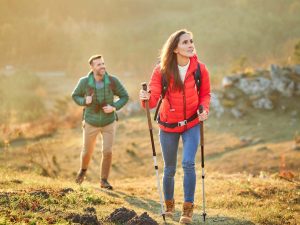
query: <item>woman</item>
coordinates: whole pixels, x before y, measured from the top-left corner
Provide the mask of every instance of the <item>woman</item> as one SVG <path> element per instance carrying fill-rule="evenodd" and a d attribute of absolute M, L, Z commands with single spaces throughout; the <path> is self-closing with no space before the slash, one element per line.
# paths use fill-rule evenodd
<path fill-rule="evenodd" d="M 196 182 L 195 163 L 195 157 L 200 139 L 200 129 L 199 120 L 206 120 L 208 117 L 210 98 L 210 84 L 208 72 L 204 64 L 199 61 L 195 52 L 195 48 L 192 37 L 192 33 L 186 30 L 180 30 L 173 33 L 168 39 L 161 50 L 160 63 L 154 69 L 150 82 L 148 91 L 140 90 L 140 99 L 144 108 L 144 101 L 148 99 L 150 108 L 154 108 L 157 104 L 162 92 L 162 79 L 166 80 L 167 84 L 167 90 L 160 107 L 158 121 L 160 130 L 159 135 L 164 164 L 163 188 L 166 207 L 166 216 L 172 217 L 175 210 L 174 189 L 174 178 L 176 171 L 178 144 L 181 135 L 183 143 L 182 164 L 184 175 L 183 183 L 184 193 L 184 198 L 183 209 L 180 221 L 182 223 L 191 223 L 194 205 L 194 198 Z M 199 64 L 201 73 L 200 79 L 201 85 L 198 93 L 194 75 Z M 201 114 L 196 114 L 201 104 L 204 109 Z"/>

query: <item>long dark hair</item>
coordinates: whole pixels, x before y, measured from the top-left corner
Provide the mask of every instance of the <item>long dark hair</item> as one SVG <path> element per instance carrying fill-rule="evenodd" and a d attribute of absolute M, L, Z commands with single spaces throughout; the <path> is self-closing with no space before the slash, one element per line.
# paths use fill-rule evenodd
<path fill-rule="evenodd" d="M 177 56 L 175 52 L 174 54 L 174 50 L 177 48 L 180 38 L 180 36 L 184 34 L 189 34 L 192 36 L 192 32 L 185 30 L 187 29 L 183 29 L 177 31 L 170 35 L 170 36 L 167 40 L 163 46 L 161 50 L 160 57 L 161 72 L 166 79 L 169 85 L 172 74 L 174 78 L 173 90 L 182 90 L 183 88 L 183 84 L 180 78 L 178 67 Z"/>

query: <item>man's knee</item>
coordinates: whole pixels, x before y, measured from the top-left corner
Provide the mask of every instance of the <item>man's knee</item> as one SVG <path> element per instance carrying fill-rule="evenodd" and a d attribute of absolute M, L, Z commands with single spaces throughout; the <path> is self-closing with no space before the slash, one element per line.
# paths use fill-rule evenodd
<path fill-rule="evenodd" d="M 107 147 L 103 146 L 102 153 L 103 155 L 108 154 L 112 154 L 112 146 L 105 146 Z"/>
<path fill-rule="evenodd" d="M 112 151 L 103 151 L 102 154 L 104 158 L 109 157 L 113 156 L 112 155 Z"/>

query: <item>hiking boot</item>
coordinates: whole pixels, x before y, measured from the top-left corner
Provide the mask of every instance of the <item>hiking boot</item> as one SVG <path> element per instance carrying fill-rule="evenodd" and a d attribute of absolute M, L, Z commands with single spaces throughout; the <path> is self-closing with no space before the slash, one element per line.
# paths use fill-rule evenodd
<path fill-rule="evenodd" d="M 166 207 L 166 211 L 165 213 L 166 217 L 168 217 L 172 218 L 175 211 L 175 203 L 174 199 L 170 200 L 166 200 L 165 203 Z"/>
<path fill-rule="evenodd" d="M 84 181 L 86 173 L 87 170 L 85 170 L 81 169 L 78 173 L 75 181 L 77 184 L 80 184 Z"/>
<path fill-rule="evenodd" d="M 184 202 L 183 207 L 182 214 L 179 222 L 183 224 L 190 224 L 192 222 L 192 218 L 194 206 L 194 204 L 190 202 Z"/>
<path fill-rule="evenodd" d="M 101 188 L 104 188 L 109 190 L 113 190 L 113 188 L 109 183 L 107 180 L 108 179 L 101 179 Z"/>

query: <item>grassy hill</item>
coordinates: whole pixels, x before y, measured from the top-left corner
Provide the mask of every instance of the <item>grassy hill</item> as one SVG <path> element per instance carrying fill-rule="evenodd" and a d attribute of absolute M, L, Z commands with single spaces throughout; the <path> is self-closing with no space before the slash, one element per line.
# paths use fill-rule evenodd
<path fill-rule="evenodd" d="M 75 219 L 74 214 L 78 217 L 87 217 L 91 220 L 95 216 L 104 224 L 120 224 L 106 221 L 107 217 L 117 208 L 125 207 L 134 211 L 139 215 L 146 212 L 161 225 L 163 221 L 159 214 L 160 208 L 154 177 L 124 179 L 113 180 L 115 191 L 107 191 L 100 189 L 98 184 L 86 182 L 79 186 L 68 180 L 47 178 L 26 172 L 20 173 L 5 169 L 1 165 L 0 174 L 1 181 L 0 196 L 0 224 L 70 224 L 66 222 Z M 208 216 L 206 224 L 231 224 L 236 225 L 267 224 L 291 224 L 296 225 L 299 220 L 299 184 L 287 181 L 270 178 L 253 178 L 240 174 L 224 175 L 217 173 L 210 173 L 206 179 L 206 204 Z M 182 202 L 181 173 L 177 177 L 175 196 L 176 201 L 176 211 L 174 219 L 167 219 L 167 224 L 178 224 Z M 201 184 L 199 179 L 197 184 L 196 201 L 196 206 L 193 224 L 202 224 L 201 193 L 200 188 Z M 92 211 L 91 215 L 86 211 Z"/>
<path fill-rule="evenodd" d="M 81 131 L 80 127 L 71 128 L 61 128 L 49 135 L 45 135 L 29 138 L 30 133 L 23 137 L 11 141 L 10 147 L 2 151 L 0 155 L 1 169 L 0 208 L 0 224 L 9 224 L 11 219 L 14 223 L 45 224 L 51 220 L 54 224 L 67 224 L 66 218 L 71 218 L 76 214 L 83 216 L 88 207 L 95 207 L 97 218 L 107 224 L 117 224 L 104 221 L 114 210 L 123 206 L 134 211 L 139 215 L 146 211 L 150 216 L 161 224 L 159 199 L 156 187 L 147 124 L 144 114 L 128 118 L 122 118 L 118 123 L 117 137 L 114 149 L 114 157 L 111 176 L 111 181 L 116 190 L 112 192 L 101 190 L 99 186 L 100 157 L 99 146 L 93 156 L 86 181 L 81 187 L 74 184 L 74 180 L 79 164 L 79 156 L 81 148 Z M 229 116 L 219 119 L 212 117 L 205 125 L 206 186 L 207 198 L 208 224 L 296 224 L 299 219 L 299 168 L 300 152 L 292 149 L 295 131 L 300 130 L 299 123 L 291 127 L 287 122 L 288 116 L 274 112 L 269 112 L 261 116 L 257 117 L 253 114 L 246 119 L 239 120 L 234 122 Z M 176 215 L 174 220 L 167 220 L 167 224 L 177 224 L 182 203 L 182 172 L 180 160 L 180 151 L 175 193 L 176 203 Z M 198 178 L 196 198 L 195 224 L 201 224 L 201 203 L 200 155 L 198 151 L 197 158 L 197 173 Z M 161 174 L 163 165 L 157 138 L 157 127 L 154 126 L 155 142 L 158 154 L 159 169 Z M 267 132 L 274 119 L 278 118 L 277 129 L 273 132 Z M 247 137 L 253 140 L 260 137 L 260 141 L 245 144 L 242 137 Z M 290 173 L 292 177 L 283 175 L 283 171 Z M 67 188 L 74 190 L 69 192 Z M 262 121 L 261 125 L 256 126 Z"/>
<path fill-rule="evenodd" d="M 100 53 L 104 55 L 109 72 L 118 74 L 128 90 L 132 100 L 136 101 L 141 81 L 148 81 L 153 67 L 157 62 L 158 51 L 170 33 L 183 27 L 192 30 L 200 59 L 206 63 L 211 73 L 212 87 L 213 92 L 217 90 L 222 76 L 235 66 L 239 68 L 261 66 L 279 62 L 283 65 L 291 62 L 288 58 L 300 36 L 300 3 L 296 0 L 249 0 L 229 1 L 219 0 L 183 1 L 135 0 L 113 1 L 102 0 L 72 1 L 65 0 L 49 2 L 34 0 L 29 3 L 25 0 L 1 0 L 0 15 L 0 182 L 0 225 L 13 224 L 68 224 L 78 219 L 88 219 L 90 225 L 95 218 L 105 224 L 121 224 L 106 219 L 114 210 L 124 206 L 140 215 L 145 211 L 159 223 L 163 224 L 155 181 L 148 127 L 144 112 L 129 117 L 120 117 L 113 152 L 113 162 L 110 180 L 116 190 L 110 192 L 99 188 L 99 177 L 101 156 L 98 143 L 87 174 L 87 179 L 82 186 L 75 185 L 74 180 L 79 167 L 79 157 L 82 146 L 81 109 L 72 102 L 70 95 L 79 77 L 88 72 L 87 60 L 91 54 Z M 212 114 L 205 124 L 205 161 L 207 210 L 208 216 L 206 224 L 260 225 L 299 225 L 300 203 L 300 151 L 294 149 L 295 138 L 300 132 L 298 99 L 284 98 L 286 108 L 278 106 L 274 111 L 250 110 L 240 120 L 226 114 L 219 118 Z M 180 145 L 175 193 L 176 203 L 176 214 L 174 220 L 167 219 L 167 224 L 178 224 L 183 197 L 181 159 L 182 144 Z M 197 181 L 196 204 L 194 224 L 201 224 L 201 183 L 200 152 L 196 157 Z M 160 174 L 162 175 L 163 164 L 159 146 L 157 125 L 154 123 L 154 135 Z M 67 76 L 36 76 L 34 71 L 66 72 Z M 18 73 L 4 77 L 1 69 L 6 65 L 13 65 Z"/>

